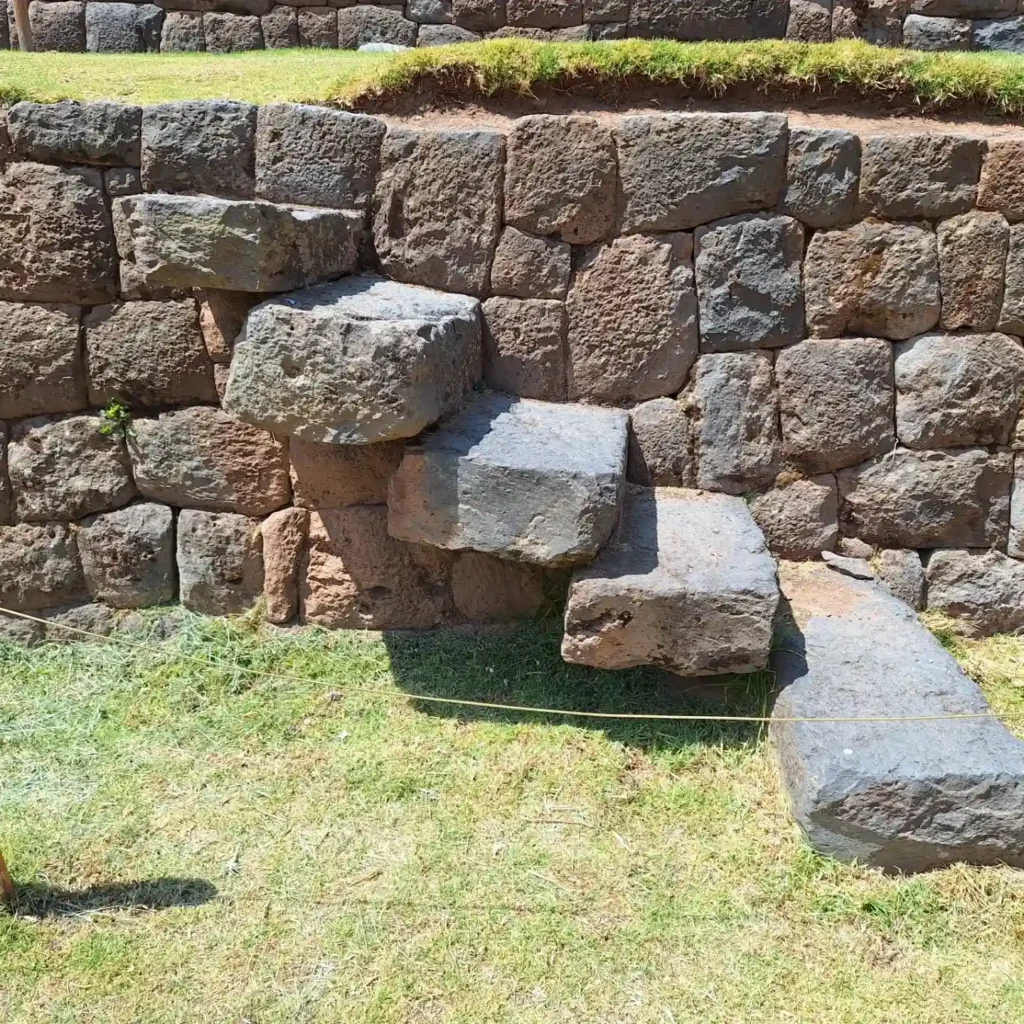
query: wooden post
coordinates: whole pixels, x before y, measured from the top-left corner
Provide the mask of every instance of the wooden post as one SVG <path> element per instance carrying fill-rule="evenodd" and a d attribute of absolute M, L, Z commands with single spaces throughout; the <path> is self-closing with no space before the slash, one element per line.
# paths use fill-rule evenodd
<path fill-rule="evenodd" d="M 3 857 L 2 853 L 0 853 L 0 901 L 8 905 L 13 905 L 15 896 L 15 888 L 14 883 Z"/>
<path fill-rule="evenodd" d="M 24 52 L 32 52 L 34 48 L 29 15 L 29 0 L 13 0 L 16 27 L 18 33 L 20 49 Z"/>

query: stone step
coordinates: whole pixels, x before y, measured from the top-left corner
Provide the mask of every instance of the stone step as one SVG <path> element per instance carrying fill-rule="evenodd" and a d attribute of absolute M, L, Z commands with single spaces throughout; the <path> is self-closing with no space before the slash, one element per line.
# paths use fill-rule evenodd
<path fill-rule="evenodd" d="M 456 550 L 469 549 L 547 566 L 573 565 L 593 559 L 614 530 L 625 481 L 628 413 L 618 410 L 524 399 L 485 391 L 407 452 L 389 488 L 389 532 L 398 539 Z"/>
<path fill-rule="evenodd" d="M 823 854 L 896 872 L 918 872 L 955 862 L 1024 864 L 1024 746 L 995 718 L 891 722 L 785 722 L 784 718 L 938 716 L 989 712 L 990 708 L 978 686 L 968 678 L 910 608 L 875 583 L 841 576 L 820 563 L 781 563 L 780 574 L 786 616 L 772 661 L 780 688 L 771 729 L 795 816 L 812 846 Z"/>
<path fill-rule="evenodd" d="M 569 591 L 562 654 L 567 661 L 611 670 L 653 664 L 683 676 L 704 676 L 766 668 L 779 596 L 774 562 L 743 498 L 676 488 L 630 488 L 615 535 L 594 563 L 574 572 Z"/>

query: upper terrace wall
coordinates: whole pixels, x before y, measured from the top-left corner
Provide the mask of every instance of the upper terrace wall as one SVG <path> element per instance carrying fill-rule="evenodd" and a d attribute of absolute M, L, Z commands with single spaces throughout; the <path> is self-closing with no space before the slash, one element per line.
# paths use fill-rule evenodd
<path fill-rule="evenodd" d="M 1003 50 L 1024 52 L 1024 0 L 692 0 L 410 0 L 403 4 L 367 4 L 359 0 L 338 0 L 326 6 L 317 1 L 278 5 L 272 0 L 160 0 L 159 5 L 87 0 L 33 0 L 29 10 L 37 49 L 104 52 L 189 51 L 229 52 L 294 46 L 356 48 L 364 43 L 383 42 L 405 46 L 430 45 L 512 35 L 559 40 L 621 39 L 628 36 L 677 38 L 685 40 L 787 38 L 810 42 L 859 37 L 879 44 L 929 50 Z M 0 11 L 0 47 L 18 46 L 12 5 L 0 0 L 8 15 Z"/>

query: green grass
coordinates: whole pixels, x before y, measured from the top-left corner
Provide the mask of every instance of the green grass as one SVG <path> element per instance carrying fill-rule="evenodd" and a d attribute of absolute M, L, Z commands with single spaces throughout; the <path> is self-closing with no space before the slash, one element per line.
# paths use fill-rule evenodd
<path fill-rule="evenodd" d="M 552 1024 L 704 1022 L 862 1024 L 1003 1024 L 1024 1016 L 1024 872 L 957 867 L 914 879 L 892 879 L 825 861 L 807 850 L 787 815 L 770 748 L 756 726 L 592 723 L 496 713 L 460 714 L 362 691 L 357 686 L 583 708 L 664 710 L 663 683 L 650 672 L 603 673 L 565 666 L 559 659 L 557 623 L 526 624 L 512 632 L 389 637 L 311 632 L 289 635 L 186 616 L 181 634 L 138 653 L 107 644 L 49 645 L 28 652 L 0 646 L 0 841 L 23 892 L 20 914 L 0 917 L 0 1018 L 7 1024 L 196 1024 L 230 1022 L 325 1024 Z M 941 636 L 1004 711 L 1024 711 L 1024 640 L 966 641 L 938 622 Z M 736 708 L 761 708 L 766 678 L 739 689 Z"/>

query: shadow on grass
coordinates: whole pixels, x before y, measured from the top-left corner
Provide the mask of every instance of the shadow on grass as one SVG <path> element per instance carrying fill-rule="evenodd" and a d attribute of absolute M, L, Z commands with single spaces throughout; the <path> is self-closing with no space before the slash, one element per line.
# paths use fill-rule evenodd
<path fill-rule="evenodd" d="M 134 882 L 100 884 L 81 889 L 66 889 L 35 882 L 17 884 L 12 909 L 17 916 L 48 917 L 70 917 L 93 912 L 118 910 L 141 911 L 155 911 L 180 906 L 199 906 L 212 900 L 219 892 L 209 880 L 198 878 L 162 877 Z"/>
<path fill-rule="evenodd" d="M 399 687 L 413 694 L 565 710 L 644 714 L 764 715 L 770 712 L 773 677 L 767 672 L 702 680 L 683 680 L 659 669 L 647 668 L 611 672 L 566 664 L 560 657 L 561 623 L 554 619 L 541 619 L 506 627 L 468 631 L 454 629 L 423 633 L 392 632 L 384 635 L 394 679 Z M 760 737 L 765 726 L 758 723 L 642 721 L 589 718 L 439 704 L 425 701 L 415 705 L 423 713 L 469 721 L 563 724 L 603 731 L 610 739 L 647 750 L 668 750 L 703 744 L 745 746 Z M 686 687 L 704 683 L 719 691 L 720 699 L 708 700 L 684 691 Z"/>

